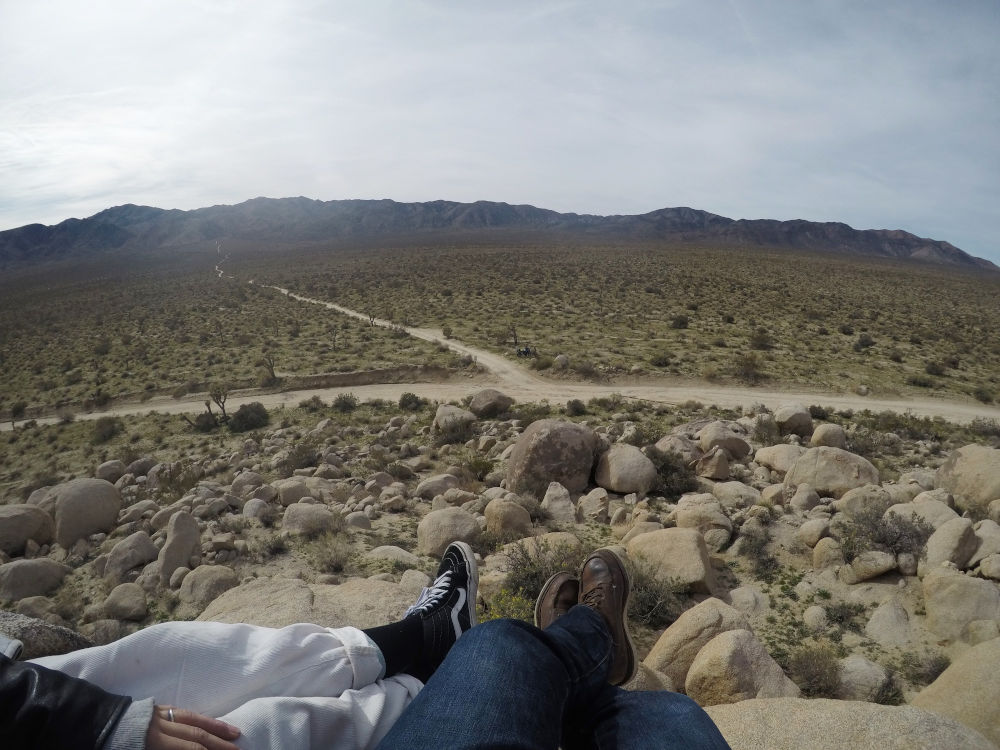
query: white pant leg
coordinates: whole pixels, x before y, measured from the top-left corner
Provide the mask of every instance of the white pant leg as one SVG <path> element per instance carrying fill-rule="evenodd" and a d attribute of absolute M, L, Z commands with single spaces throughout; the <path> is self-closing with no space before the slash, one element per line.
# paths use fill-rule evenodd
<path fill-rule="evenodd" d="M 242 624 L 174 622 L 152 626 L 113 643 L 58 656 L 44 657 L 33 662 L 88 680 L 107 690 L 139 699 L 153 697 L 157 703 L 187 708 L 211 716 L 225 718 L 245 732 L 245 747 L 308 747 L 319 736 L 324 747 L 364 747 L 378 740 L 421 687 L 421 683 L 407 674 L 380 681 L 383 669 L 379 650 L 360 630 L 353 628 L 328 629 L 306 623 L 275 629 Z"/>

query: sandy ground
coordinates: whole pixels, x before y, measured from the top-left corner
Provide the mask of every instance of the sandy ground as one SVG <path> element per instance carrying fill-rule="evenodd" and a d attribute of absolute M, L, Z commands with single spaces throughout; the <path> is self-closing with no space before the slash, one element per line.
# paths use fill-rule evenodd
<path fill-rule="evenodd" d="M 502 356 L 449 339 L 445 340 L 439 329 L 407 327 L 405 331 L 410 335 L 427 341 L 444 343 L 455 352 L 472 356 L 487 372 L 474 377 L 458 377 L 441 383 L 395 383 L 267 393 L 250 390 L 231 393 L 226 405 L 230 413 L 244 403 L 259 401 L 269 410 L 298 403 L 315 395 L 328 401 L 340 393 L 351 392 L 362 400 L 378 398 L 396 401 L 403 392 L 412 392 L 424 398 L 441 401 L 460 399 L 484 387 L 495 387 L 519 401 L 563 403 L 570 399 L 586 400 L 615 393 L 631 398 L 670 405 L 692 400 L 727 408 L 762 403 L 773 409 L 787 403 L 817 404 L 838 409 L 909 412 L 919 416 L 940 417 L 953 422 L 966 423 L 977 417 L 1000 419 L 1000 409 L 969 400 L 887 398 L 802 390 L 775 390 L 753 387 L 719 386 L 707 383 L 679 385 L 669 379 L 649 380 L 635 385 L 582 383 L 546 379 Z M 178 399 L 160 397 L 141 402 L 118 404 L 108 410 L 77 414 L 76 419 L 95 419 L 100 417 L 150 413 L 154 411 L 171 414 L 196 413 L 203 410 L 206 395 Z M 369 320 L 367 315 L 330 302 L 302 296 L 280 287 L 261 285 L 301 301 L 319 305 L 364 321 Z M 39 423 L 56 423 L 58 417 L 38 418 Z M 374 324 L 387 327 L 395 324 L 377 318 Z M 8 422 L 0 426 L 0 431 L 11 430 Z"/>

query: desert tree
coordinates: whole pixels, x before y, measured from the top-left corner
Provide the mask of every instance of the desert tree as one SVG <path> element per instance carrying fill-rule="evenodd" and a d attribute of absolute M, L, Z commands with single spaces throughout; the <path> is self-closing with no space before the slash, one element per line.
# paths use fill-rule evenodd
<path fill-rule="evenodd" d="M 10 407 L 10 417 L 12 428 L 13 429 L 16 421 L 24 417 L 27 407 L 27 402 L 20 400 L 12 403 Z"/>
<path fill-rule="evenodd" d="M 228 416 L 225 409 L 225 404 L 228 397 L 230 388 L 229 384 L 222 382 L 211 385 L 209 393 L 211 401 L 217 405 L 221 413 L 221 420 L 224 422 L 228 420 Z M 212 410 L 209 407 L 209 412 Z"/>
<path fill-rule="evenodd" d="M 255 366 L 263 368 L 266 374 L 263 384 L 267 386 L 274 385 L 278 379 L 275 370 L 275 363 L 274 356 L 268 352 L 264 352 L 259 360 L 255 364 Z"/>

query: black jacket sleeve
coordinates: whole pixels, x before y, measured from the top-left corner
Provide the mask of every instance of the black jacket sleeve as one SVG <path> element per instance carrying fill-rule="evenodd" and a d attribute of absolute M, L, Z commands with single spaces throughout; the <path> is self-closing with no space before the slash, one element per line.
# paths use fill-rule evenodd
<path fill-rule="evenodd" d="M 99 749 L 110 735 L 119 719 L 131 702 L 131 698 L 110 694 L 88 682 L 27 662 L 14 662 L 0 654 L 0 747 L 11 750 L 79 748 Z"/>

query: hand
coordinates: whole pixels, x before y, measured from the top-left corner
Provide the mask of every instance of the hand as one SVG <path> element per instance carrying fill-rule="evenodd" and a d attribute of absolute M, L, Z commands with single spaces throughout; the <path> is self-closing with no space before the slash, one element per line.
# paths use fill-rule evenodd
<path fill-rule="evenodd" d="M 230 741 L 236 739 L 240 734 L 240 730 L 224 722 L 186 710 L 173 708 L 173 722 L 166 717 L 169 706 L 155 706 L 152 718 L 146 736 L 146 750 L 237 750 L 237 746 Z"/>

